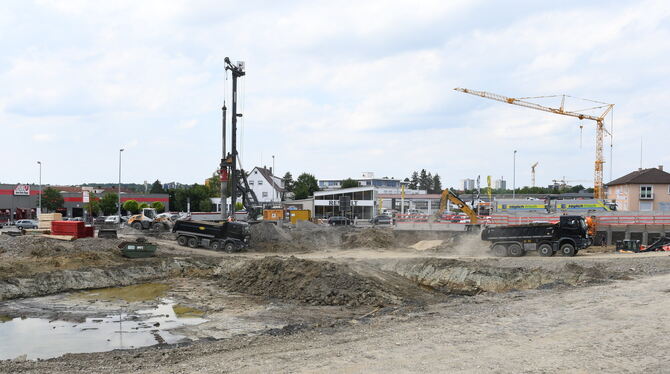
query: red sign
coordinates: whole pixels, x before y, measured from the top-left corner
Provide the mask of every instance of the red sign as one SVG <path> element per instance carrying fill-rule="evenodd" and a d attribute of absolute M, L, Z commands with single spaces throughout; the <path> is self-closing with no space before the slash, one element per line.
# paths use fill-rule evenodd
<path fill-rule="evenodd" d="M 29 196 L 30 194 L 30 186 L 28 185 L 17 185 L 14 190 L 14 195 L 17 196 Z"/>
<path fill-rule="evenodd" d="M 222 169 L 220 172 L 220 181 L 223 182 L 227 182 L 228 180 L 228 170 L 226 169 Z"/>

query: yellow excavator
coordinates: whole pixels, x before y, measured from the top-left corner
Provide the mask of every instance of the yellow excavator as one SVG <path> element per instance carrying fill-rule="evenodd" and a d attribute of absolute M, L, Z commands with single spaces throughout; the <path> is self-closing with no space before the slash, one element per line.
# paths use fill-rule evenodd
<path fill-rule="evenodd" d="M 464 213 L 469 217 L 471 226 L 478 224 L 478 217 L 475 211 L 468 206 L 456 193 L 448 188 L 442 191 L 440 201 L 440 205 L 439 209 L 435 213 L 433 221 L 441 219 L 442 216 L 447 206 L 447 201 L 451 201 L 455 205 Z"/>

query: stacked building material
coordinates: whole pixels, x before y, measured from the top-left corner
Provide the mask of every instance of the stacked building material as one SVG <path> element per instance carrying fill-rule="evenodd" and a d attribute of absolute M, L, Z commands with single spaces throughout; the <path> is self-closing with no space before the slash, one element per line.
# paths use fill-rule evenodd
<path fill-rule="evenodd" d="M 51 232 L 52 235 L 61 236 L 70 236 L 76 238 L 94 237 L 94 230 L 93 226 L 86 226 L 84 222 L 80 221 L 52 221 Z"/>
<path fill-rule="evenodd" d="M 54 221 L 58 221 L 62 220 L 62 214 L 60 213 L 44 213 L 39 215 L 38 219 L 39 219 L 38 229 L 43 230 L 50 230 L 51 228 L 51 223 Z"/>

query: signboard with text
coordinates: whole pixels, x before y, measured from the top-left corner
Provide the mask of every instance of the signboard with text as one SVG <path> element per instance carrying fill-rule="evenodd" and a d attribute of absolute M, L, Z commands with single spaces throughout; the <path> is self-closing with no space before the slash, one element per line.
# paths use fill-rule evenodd
<path fill-rule="evenodd" d="M 30 194 L 30 186 L 28 185 L 23 185 L 19 184 L 21 185 L 17 185 L 14 190 L 14 195 L 17 196 L 29 196 Z"/>

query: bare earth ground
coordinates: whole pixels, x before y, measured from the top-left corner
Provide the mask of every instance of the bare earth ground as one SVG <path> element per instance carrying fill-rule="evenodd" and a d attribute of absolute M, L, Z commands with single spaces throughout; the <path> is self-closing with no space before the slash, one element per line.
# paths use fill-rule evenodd
<path fill-rule="evenodd" d="M 148 282 L 137 273 L 162 266 L 153 279 L 170 285 L 167 296 L 205 312 L 209 322 L 182 332 L 188 337 L 204 339 L 180 345 L 161 345 L 131 350 L 68 355 L 45 361 L 0 360 L 0 372 L 145 372 L 149 373 L 292 372 L 515 372 L 667 372 L 670 325 L 670 256 L 666 253 L 618 254 L 595 248 L 571 258 L 528 256 L 516 258 L 494 258 L 481 251 L 481 241 L 473 241 L 465 246 L 419 251 L 405 247 L 353 247 L 367 238 L 356 238 L 338 248 L 313 250 L 307 244 L 294 248 L 273 242 L 263 247 L 274 252 L 252 251 L 235 255 L 177 246 L 172 240 L 153 238 L 161 247 L 158 258 L 145 261 L 126 260 L 109 251 L 104 241 L 94 240 L 44 249 L 41 241 L 24 240 L 33 247 L 18 250 L 5 241 L 2 258 L 6 291 L 20 283 L 22 292 L 31 291 L 30 277 L 41 280 L 33 288 L 52 286 L 51 275 L 74 270 L 85 272 L 65 279 L 74 283 L 87 273 L 86 282 L 96 282 L 91 264 L 104 270 L 110 284 L 124 285 L 122 275 L 133 275 L 137 283 Z M 47 296 L 0 301 L 0 311 L 19 310 L 52 318 L 46 311 L 49 305 L 58 306 L 58 319 L 86 304 L 86 313 L 117 308 L 117 303 L 106 300 L 86 301 L 59 293 L 56 286 Z M 144 308 L 148 300 L 135 305 Z"/>

